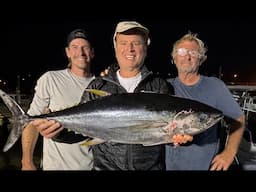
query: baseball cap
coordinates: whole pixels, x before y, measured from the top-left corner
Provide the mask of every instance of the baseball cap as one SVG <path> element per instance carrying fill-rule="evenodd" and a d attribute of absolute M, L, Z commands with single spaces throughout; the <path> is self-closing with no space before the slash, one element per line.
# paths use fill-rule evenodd
<path fill-rule="evenodd" d="M 145 27 L 139 23 L 135 21 L 122 21 L 117 24 L 113 38 L 114 44 L 115 46 L 115 40 L 117 33 L 121 33 L 127 31 L 131 29 L 137 29 L 143 32 L 145 36 L 147 39 L 147 45 L 151 44 L 150 43 L 150 40 L 148 36 L 149 34 L 149 30 Z"/>
<path fill-rule="evenodd" d="M 67 46 L 69 45 L 71 41 L 77 38 L 81 38 L 86 40 L 90 42 L 91 44 L 91 41 L 87 32 L 83 29 L 76 29 L 72 31 L 71 31 L 67 37 Z"/>

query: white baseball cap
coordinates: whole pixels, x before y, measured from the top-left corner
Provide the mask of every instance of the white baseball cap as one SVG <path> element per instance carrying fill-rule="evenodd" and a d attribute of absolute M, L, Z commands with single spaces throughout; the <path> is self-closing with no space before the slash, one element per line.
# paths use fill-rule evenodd
<path fill-rule="evenodd" d="M 147 39 L 147 45 L 151 44 L 150 43 L 150 38 L 148 37 L 149 33 L 149 30 L 145 27 L 139 23 L 135 21 L 122 21 L 117 24 L 113 38 L 114 46 L 115 44 L 115 40 L 117 33 L 121 33 L 135 28 L 141 31 L 145 34 L 145 36 Z"/>

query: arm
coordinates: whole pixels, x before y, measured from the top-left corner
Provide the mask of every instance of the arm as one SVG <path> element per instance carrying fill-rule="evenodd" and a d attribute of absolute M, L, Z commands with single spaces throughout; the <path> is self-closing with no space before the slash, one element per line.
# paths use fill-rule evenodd
<path fill-rule="evenodd" d="M 88 138 L 80 134 L 76 134 L 75 132 L 71 131 L 69 131 L 63 127 L 60 123 L 54 120 L 38 119 L 36 121 L 35 119 L 32 123 L 36 130 L 44 137 L 50 139 L 52 139 L 57 142 L 67 143 L 70 144 L 82 141 Z"/>
<path fill-rule="evenodd" d="M 39 133 L 44 137 L 48 139 L 50 139 L 58 135 L 63 129 L 62 125 L 58 122 L 54 120 L 41 119 L 37 119 L 33 121 L 32 124 Z"/>
<path fill-rule="evenodd" d="M 215 93 L 218 94 L 216 98 L 218 98 L 217 101 L 217 108 L 221 110 L 226 117 L 229 122 L 228 121 L 229 128 L 229 132 L 227 136 L 226 143 L 225 147 L 223 151 L 214 157 L 214 158 L 211 163 L 212 164 L 210 170 L 228 170 L 228 169 L 232 163 L 239 148 L 240 143 L 242 138 L 245 127 L 245 117 L 243 111 L 242 111 L 240 106 L 234 98 L 230 91 L 226 86 L 225 83 L 217 79 L 217 84 L 213 86 L 216 87 Z"/>
<path fill-rule="evenodd" d="M 33 156 L 38 137 L 38 132 L 31 122 L 23 129 L 21 140 L 22 148 L 22 152 L 21 169 L 24 170 L 36 170 L 36 167 L 33 160 Z M 32 115 L 36 115 L 49 112 L 47 108 L 49 104 L 49 97 L 47 91 L 47 87 L 45 83 L 46 82 L 45 77 L 46 76 L 43 76 L 38 80 L 37 85 L 35 88 L 35 94 L 32 102 L 28 111 L 28 114 Z"/>
<path fill-rule="evenodd" d="M 23 131 L 21 140 L 22 142 L 22 170 L 36 170 L 36 167 L 33 160 L 33 154 L 38 137 L 38 133 L 34 126 L 30 123 L 25 127 Z"/>
<path fill-rule="evenodd" d="M 227 143 L 225 148 L 220 154 L 216 155 L 212 161 L 211 169 L 209 170 L 228 170 L 228 169 L 232 163 L 238 150 L 243 134 L 245 127 L 245 117 L 246 116 L 242 115 L 238 118 L 237 117 L 237 122 L 230 125 L 230 129 L 229 134 L 227 139 Z"/>

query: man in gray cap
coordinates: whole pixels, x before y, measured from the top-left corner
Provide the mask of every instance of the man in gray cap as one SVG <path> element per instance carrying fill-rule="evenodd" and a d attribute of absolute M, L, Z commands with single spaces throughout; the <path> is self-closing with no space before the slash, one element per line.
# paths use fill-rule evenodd
<path fill-rule="evenodd" d="M 28 115 L 38 115 L 45 113 L 46 109 L 52 111 L 56 111 L 75 105 L 79 103 L 84 90 L 94 78 L 94 76 L 91 72 L 91 63 L 94 56 L 94 50 L 92 45 L 92 41 L 86 31 L 82 29 L 76 29 L 69 34 L 67 38 L 67 45 L 65 49 L 69 62 L 68 66 L 66 69 L 47 72 L 40 77 L 35 88 L 35 95 L 28 111 Z M 43 142 L 43 170 L 92 170 L 92 153 L 88 147 L 82 146 L 77 142 L 72 145 L 64 143 L 56 142 L 54 140 L 44 137 Z M 23 152 L 22 157 L 22 170 L 36 170 L 37 168 L 33 160 L 33 153 L 38 136 L 38 132 L 32 124 L 29 124 L 24 130 L 22 134 L 22 148 Z M 56 122 L 53 121 L 46 121 L 45 126 L 50 126 Z M 61 130 L 51 129 L 57 135 Z M 78 136 L 74 135 L 74 140 L 82 140 Z"/>

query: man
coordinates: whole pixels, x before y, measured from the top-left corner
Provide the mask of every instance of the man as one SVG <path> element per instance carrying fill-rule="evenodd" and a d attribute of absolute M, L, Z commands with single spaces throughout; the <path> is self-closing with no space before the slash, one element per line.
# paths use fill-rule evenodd
<path fill-rule="evenodd" d="M 172 57 L 178 71 L 178 77 L 168 80 L 173 86 L 175 90 L 175 95 L 199 101 L 212 106 L 222 111 L 224 115 L 230 118 L 236 119 L 239 123 L 231 124 L 230 131 L 225 148 L 221 153 L 217 154 L 219 151 L 219 139 L 217 125 L 208 130 L 194 137 L 192 142 L 184 146 L 174 147 L 170 145 L 166 145 L 166 166 L 167 170 L 227 170 L 232 163 L 238 150 L 239 145 L 243 134 L 245 121 L 244 118 L 244 114 L 228 89 L 222 81 L 214 77 L 207 77 L 199 74 L 199 67 L 206 59 L 206 48 L 201 40 L 197 38 L 197 34 L 188 33 L 173 44 Z"/>
<path fill-rule="evenodd" d="M 28 115 L 39 115 L 43 113 L 48 109 L 51 111 L 56 111 L 73 106 L 79 103 L 84 90 L 95 77 L 91 72 L 91 63 L 94 56 L 94 51 L 90 37 L 83 29 L 76 29 L 69 34 L 67 38 L 67 47 L 65 48 L 66 54 L 69 60 L 68 68 L 61 70 L 47 72 L 40 77 L 35 88 L 35 95 L 28 111 Z M 43 141 L 43 170 L 92 170 L 92 153 L 88 147 L 80 146 L 80 143 L 68 144 L 56 142 L 50 139 L 44 138 Z M 33 161 L 33 154 L 38 135 L 37 131 L 31 123 L 24 130 L 22 134 L 22 148 L 23 152 L 22 157 L 22 170 L 36 170 L 36 167 Z M 54 121 L 46 121 L 46 124 L 54 124 Z M 56 134 L 62 130 L 60 129 L 53 133 Z M 77 135 L 73 136 L 79 139 Z"/>

